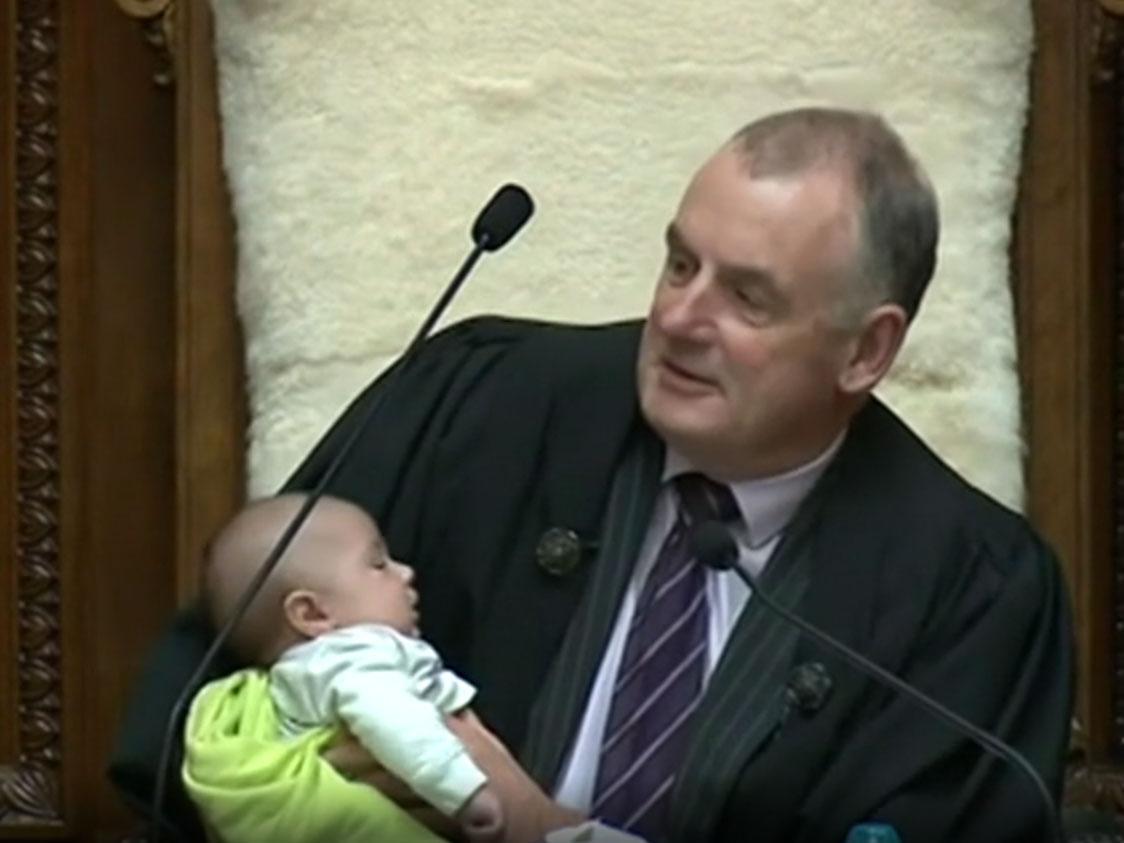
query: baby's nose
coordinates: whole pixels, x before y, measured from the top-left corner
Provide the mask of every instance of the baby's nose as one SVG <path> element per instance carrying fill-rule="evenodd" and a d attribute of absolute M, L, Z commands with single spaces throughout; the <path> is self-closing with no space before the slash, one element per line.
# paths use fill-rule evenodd
<path fill-rule="evenodd" d="M 414 569 L 410 566 L 404 563 L 398 562 L 397 565 L 401 576 L 406 583 L 412 583 L 415 577 Z"/>

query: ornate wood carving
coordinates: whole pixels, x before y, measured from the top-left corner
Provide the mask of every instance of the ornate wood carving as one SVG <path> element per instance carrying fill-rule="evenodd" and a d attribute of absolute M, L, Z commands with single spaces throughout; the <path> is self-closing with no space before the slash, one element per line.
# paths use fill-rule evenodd
<path fill-rule="evenodd" d="M 1087 808 L 1124 816 L 1124 772 L 1102 765 L 1089 765 L 1088 760 L 1088 736 L 1082 722 L 1075 720 L 1073 726 L 1063 802 L 1068 807 Z"/>
<path fill-rule="evenodd" d="M 1124 773 L 1108 767 L 1092 767 L 1083 765 L 1070 768 L 1067 778 L 1065 802 L 1067 806 L 1089 808 L 1119 816 L 1124 815 Z"/>
<path fill-rule="evenodd" d="M 1111 84 L 1116 80 L 1119 68 L 1119 62 L 1122 21 L 1124 14 L 1124 0 L 1100 0 L 1092 8 L 1092 20 L 1090 30 L 1092 38 L 1090 65 L 1093 81 L 1099 84 Z"/>
<path fill-rule="evenodd" d="M 0 837 L 7 826 L 45 825 L 61 822 L 60 772 L 61 698 L 58 516 L 59 512 L 57 286 L 58 245 L 57 184 L 56 178 L 58 81 L 57 66 L 58 8 L 53 0 L 21 0 L 17 5 L 16 85 L 17 91 L 15 195 L 6 199 L 15 206 L 17 274 L 16 282 L 17 430 L 16 458 L 17 474 L 15 563 L 18 571 L 18 758 L 13 765 L 0 767 Z"/>
<path fill-rule="evenodd" d="M 154 82 L 161 87 L 170 87 L 174 80 L 174 57 L 172 51 L 175 39 L 176 0 L 116 0 L 117 6 L 127 15 L 139 21 L 146 41 L 156 51 L 158 58 L 158 66 L 153 75 Z"/>
<path fill-rule="evenodd" d="M 1112 638 L 1113 655 L 1112 710 L 1112 733 L 1116 759 L 1124 758 L 1124 319 L 1124 188 L 1124 87 L 1119 78 L 1113 97 L 1115 111 L 1111 128 L 1115 145 L 1115 164 L 1112 183 L 1115 199 L 1115 211 L 1112 229 L 1116 238 L 1115 263 L 1112 274 L 1114 295 L 1108 298 L 1115 310 L 1113 321 L 1113 359 L 1111 363 L 1114 374 L 1113 460 L 1112 555 L 1114 588 Z M 1117 810 L 1124 815 L 1121 779 L 1114 783 Z M 1124 49 L 1118 41 L 1116 45 L 1115 63 L 1118 71 L 1124 64 Z M 1113 5 L 1120 7 L 1116 12 L 1124 15 L 1124 2 L 1117 0 Z"/>

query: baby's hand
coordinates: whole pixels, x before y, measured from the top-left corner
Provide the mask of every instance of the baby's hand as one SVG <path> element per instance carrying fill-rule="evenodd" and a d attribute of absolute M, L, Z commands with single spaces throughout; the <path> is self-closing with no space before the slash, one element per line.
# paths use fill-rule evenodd
<path fill-rule="evenodd" d="M 501 840 L 505 827 L 502 805 L 496 794 L 488 785 L 484 785 L 473 795 L 457 813 L 456 819 L 470 843 L 497 843 Z"/>

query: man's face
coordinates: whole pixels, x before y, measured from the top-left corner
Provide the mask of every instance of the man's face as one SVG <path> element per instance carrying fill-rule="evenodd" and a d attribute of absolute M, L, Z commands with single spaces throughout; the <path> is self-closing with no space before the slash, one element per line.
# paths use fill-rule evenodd
<path fill-rule="evenodd" d="M 365 518 L 352 518 L 346 529 L 339 530 L 333 537 L 333 569 L 320 595 L 327 613 L 337 626 L 346 626 L 363 623 L 375 623 L 387 625 L 406 635 L 417 635 L 419 618 L 417 607 L 418 597 L 412 586 L 414 575 L 412 568 L 391 558 L 382 535 L 373 522 Z"/>
<path fill-rule="evenodd" d="M 831 442 L 847 418 L 838 381 L 853 347 L 852 336 L 835 325 L 833 318 L 859 240 L 851 196 L 842 179 L 823 169 L 792 177 L 753 179 L 742 156 L 725 147 L 693 179 L 667 232 L 667 255 L 643 333 L 638 362 L 638 393 L 645 417 L 666 442 L 704 470 L 729 480 L 774 474 L 811 459 Z"/>

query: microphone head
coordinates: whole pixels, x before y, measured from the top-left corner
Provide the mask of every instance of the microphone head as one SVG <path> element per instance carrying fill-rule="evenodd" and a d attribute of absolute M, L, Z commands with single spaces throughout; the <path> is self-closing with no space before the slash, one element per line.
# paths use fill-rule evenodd
<path fill-rule="evenodd" d="M 719 520 L 708 520 L 697 523 L 690 529 L 690 541 L 696 559 L 703 564 L 720 571 L 729 570 L 735 565 L 738 555 L 736 544 L 729 531 Z"/>
<path fill-rule="evenodd" d="M 500 188 L 479 214 L 472 227 L 472 238 L 475 243 L 486 251 L 495 251 L 502 247 L 513 237 L 532 215 L 535 206 L 528 193 L 520 186 L 510 183 Z"/>

